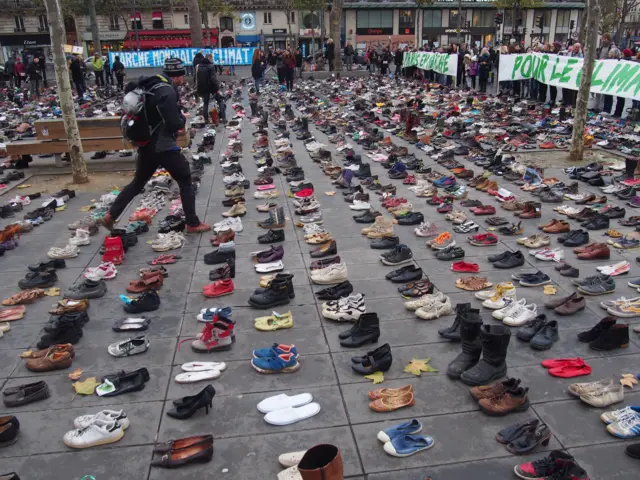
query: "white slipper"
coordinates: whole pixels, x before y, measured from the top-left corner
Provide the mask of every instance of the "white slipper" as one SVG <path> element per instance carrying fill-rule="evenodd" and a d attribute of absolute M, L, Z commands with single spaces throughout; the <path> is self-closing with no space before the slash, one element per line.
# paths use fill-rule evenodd
<path fill-rule="evenodd" d="M 297 466 L 300 462 L 306 451 L 297 451 L 295 452 L 290 452 L 282 454 L 278 457 L 279 463 L 284 467 L 288 468 L 293 466 Z"/>
<path fill-rule="evenodd" d="M 281 394 L 264 399 L 257 405 L 257 409 L 262 413 L 267 413 L 291 407 L 299 407 L 307 404 L 313 401 L 312 395 L 308 393 L 303 393 L 298 395 L 290 396 L 286 394 Z"/>
<path fill-rule="evenodd" d="M 282 426 L 292 424 L 302 420 L 304 420 L 314 416 L 320 412 L 321 408 L 318 403 L 313 402 L 303 406 L 295 408 L 291 407 L 267 413 L 263 419 L 268 423 L 274 425 Z"/>
<path fill-rule="evenodd" d="M 257 273 L 262 273 L 279 272 L 284 270 L 283 262 L 279 260 L 279 261 L 267 263 L 257 264 L 255 265 L 255 269 Z"/>
<path fill-rule="evenodd" d="M 277 480 L 304 480 L 300 473 L 297 466 L 293 466 L 284 470 L 283 470 L 277 474 Z"/>
<path fill-rule="evenodd" d="M 176 375 L 175 380 L 178 383 L 193 383 L 205 380 L 210 380 L 214 379 L 219 378 L 221 374 L 219 370 L 208 370 L 204 371 L 183 373 Z"/>
<path fill-rule="evenodd" d="M 224 371 L 227 367 L 226 363 L 222 362 L 189 362 L 182 365 L 182 370 L 186 372 L 200 372 L 207 371 L 211 370 Z"/>
<path fill-rule="evenodd" d="M 4 333 L 9 331 L 11 327 L 9 323 L 7 322 L 3 322 L 5 323 L 0 323 L 0 333 Z"/>

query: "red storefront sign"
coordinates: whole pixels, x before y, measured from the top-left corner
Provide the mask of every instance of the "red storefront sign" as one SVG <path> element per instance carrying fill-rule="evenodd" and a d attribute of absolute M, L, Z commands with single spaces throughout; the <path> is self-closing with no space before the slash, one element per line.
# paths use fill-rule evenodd
<path fill-rule="evenodd" d="M 187 48 L 192 46 L 190 30 L 138 30 L 137 35 L 139 41 L 140 49 L 159 49 L 167 47 L 172 48 Z M 136 34 L 135 30 L 130 30 L 128 36 L 124 41 L 132 48 L 137 48 Z M 217 28 L 209 29 L 210 35 L 210 45 L 205 46 L 214 46 L 218 45 L 218 40 L 219 32 Z M 206 45 L 208 40 L 207 30 L 203 30 L 203 36 Z"/>

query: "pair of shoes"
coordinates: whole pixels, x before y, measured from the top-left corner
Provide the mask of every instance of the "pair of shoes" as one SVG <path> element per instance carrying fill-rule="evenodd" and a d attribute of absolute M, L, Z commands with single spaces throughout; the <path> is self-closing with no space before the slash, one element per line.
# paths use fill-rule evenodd
<path fill-rule="evenodd" d="M 390 427 L 378 432 L 377 437 L 384 445 L 383 450 L 389 455 L 403 458 L 428 449 L 434 445 L 434 439 L 430 436 L 416 434 L 422 431 L 423 426 L 416 418 L 412 420 Z"/>
<path fill-rule="evenodd" d="M 370 352 L 363 356 L 355 357 L 351 357 L 353 371 L 362 375 L 368 375 L 379 371 L 384 372 L 388 371 L 392 364 L 392 357 L 390 345 L 386 344 Z"/>
<path fill-rule="evenodd" d="M 493 416 L 503 416 L 512 413 L 526 411 L 530 405 L 527 394 L 529 389 L 521 387 L 519 379 L 509 378 L 509 379 L 499 382 L 493 384 L 474 387 L 470 390 L 471 396 L 477 401 L 480 408 L 484 413 Z"/>

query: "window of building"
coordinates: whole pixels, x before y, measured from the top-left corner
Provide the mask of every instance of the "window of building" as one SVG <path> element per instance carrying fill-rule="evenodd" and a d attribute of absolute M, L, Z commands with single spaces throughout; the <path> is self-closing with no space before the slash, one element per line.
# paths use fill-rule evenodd
<path fill-rule="evenodd" d="M 533 34 L 534 33 L 540 34 L 540 28 L 537 26 L 538 22 L 538 17 L 542 16 L 544 19 L 543 29 L 543 33 L 549 33 L 549 29 L 551 24 L 551 10 L 541 10 L 537 9 L 534 12 Z"/>
<path fill-rule="evenodd" d="M 290 22 L 291 24 L 295 24 L 295 12 L 291 11 L 293 12 L 290 12 Z"/>
<path fill-rule="evenodd" d="M 119 21 L 119 19 L 117 15 L 111 15 L 109 18 L 109 29 L 112 30 L 116 31 L 120 30 Z"/>
<path fill-rule="evenodd" d="M 130 15 L 131 23 L 131 29 L 134 30 L 142 30 L 143 28 L 141 16 L 140 12 L 135 12 Z"/>
<path fill-rule="evenodd" d="M 190 24 L 189 20 L 189 16 L 188 14 L 184 14 L 183 18 L 184 22 L 184 24 L 188 26 Z"/>
<path fill-rule="evenodd" d="M 14 16 L 14 20 L 15 26 L 14 30 L 17 32 L 25 32 L 24 17 L 20 16 Z"/>
<path fill-rule="evenodd" d="M 270 24 L 272 23 L 271 12 L 264 12 L 264 19 L 263 23 L 266 24 Z"/>
<path fill-rule="evenodd" d="M 386 28 L 393 27 L 393 15 L 392 11 L 372 10 L 359 10 L 357 13 L 357 28 Z"/>
<path fill-rule="evenodd" d="M 415 10 L 399 10 L 399 34 L 415 34 Z"/>
<path fill-rule="evenodd" d="M 489 9 L 477 9 L 473 11 L 472 20 L 472 27 L 495 27 L 495 15 L 497 12 L 497 10 Z"/>
<path fill-rule="evenodd" d="M 233 18 L 229 17 L 221 17 L 220 20 L 220 29 L 223 31 L 229 31 L 233 32 Z"/>
<path fill-rule="evenodd" d="M 423 28 L 440 28 L 442 25 L 442 10 L 424 10 L 423 15 Z M 437 39 L 433 41 L 438 41 Z"/>
<path fill-rule="evenodd" d="M 38 16 L 39 26 L 39 31 L 48 31 L 49 29 L 47 16 L 45 15 L 40 15 Z"/>
<path fill-rule="evenodd" d="M 164 28 L 163 21 L 163 15 L 161 11 L 155 11 L 153 12 L 152 13 L 152 28 L 157 29 L 162 29 Z"/>
<path fill-rule="evenodd" d="M 66 16 L 68 17 L 64 17 L 64 26 L 65 30 L 67 33 L 76 32 L 76 26 L 75 19 L 71 16 Z"/>
<path fill-rule="evenodd" d="M 571 11 L 569 10 L 558 10 L 557 14 L 555 35 L 554 36 L 554 41 L 558 41 L 564 44 L 569 38 L 569 27 L 570 23 Z"/>
<path fill-rule="evenodd" d="M 449 17 L 449 28 L 458 28 L 458 26 L 465 29 L 466 23 L 466 11 L 460 11 L 451 9 Z"/>

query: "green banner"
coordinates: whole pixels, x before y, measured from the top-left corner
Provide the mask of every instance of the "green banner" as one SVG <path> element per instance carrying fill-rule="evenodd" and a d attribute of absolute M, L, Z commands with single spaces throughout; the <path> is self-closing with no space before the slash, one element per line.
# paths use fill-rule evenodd
<path fill-rule="evenodd" d="M 583 59 L 551 54 L 530 53 L 526 54 L 513 54 L 501 55 L 499 61 L 499 81 L 508 81 L 521 80 L 533 78 L 543 83 L 566 89 L 579 90 L 583 68 Z M 612 95 L 631 99 L 640 100 L 640 63 L 623 60 L 596 60 L 592 77 L 591 93 Z"/>
<path fill-rule="evenodd" d="M 457 66 L 458 58 L 457 54 L 450 55 L 441 53 L 421 52 L 406 52 L 404 55 L 403 67 L 416 67 L 423 70 L 431 70 L 443 74 L 453 76 L 457 76 Z"/>

